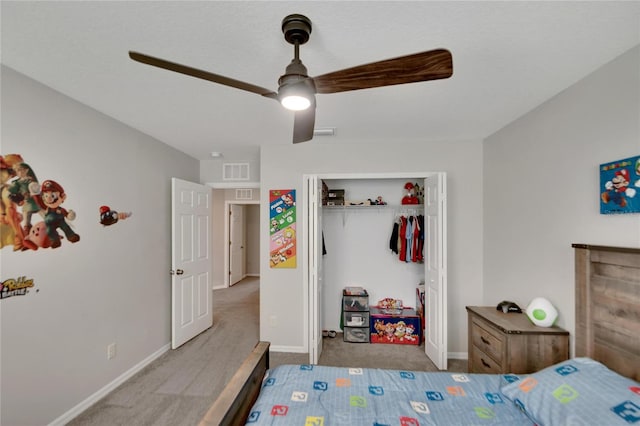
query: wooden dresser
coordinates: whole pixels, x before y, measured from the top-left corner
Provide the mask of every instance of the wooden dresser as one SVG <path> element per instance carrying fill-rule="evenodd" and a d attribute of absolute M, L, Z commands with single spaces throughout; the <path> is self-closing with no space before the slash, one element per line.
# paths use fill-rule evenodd
<path fill-rule="evenodd" d="M 569 332 L 558 327 L 539 327 L 532 324 L 525 314 L 511 313 L 504 313 L 493 307 L 466 306 L 468 314 L 468 373 L 513 373 L 518 374 L 531 373 L 569 358 Z"/>

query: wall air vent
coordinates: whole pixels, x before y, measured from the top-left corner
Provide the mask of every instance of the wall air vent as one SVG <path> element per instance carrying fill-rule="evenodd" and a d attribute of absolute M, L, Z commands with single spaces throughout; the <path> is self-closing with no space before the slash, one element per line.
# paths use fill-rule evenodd
<path fill-rule="evenodd" d="M 236 189 L 236 200 L 252 200 L 253 198 L 253 190 L 251 189 Z"/>
<path fill-rule="evenodd" d="M 248 181 L 250 176 L 250 167 L 249 163 L 223 163 L 223 181 Z"/>

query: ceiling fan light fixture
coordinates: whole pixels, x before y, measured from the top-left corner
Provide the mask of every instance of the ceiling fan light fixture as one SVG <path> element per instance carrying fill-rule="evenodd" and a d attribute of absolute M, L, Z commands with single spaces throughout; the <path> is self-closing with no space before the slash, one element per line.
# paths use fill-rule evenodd
<path fill-rule="evenodd" d="M 304 96 L 294 95 L 289 95 L 291 96 L 286 96 L 282 98 L 281 103 L 285 108 L 295 111 L 299 111 L 308 109 L 311 104 L 310 100 Z"/>
<path fill-rule="evenodd" d="M 311 103 L 312 94 L 307 90 L 305 85 L 295 84 L 291 84 L 282 86 L 279 91 L 279 96 L 281 104 L 286 108 L 290 110 L 297 111 L 305 110 L 310 107 Z"/>

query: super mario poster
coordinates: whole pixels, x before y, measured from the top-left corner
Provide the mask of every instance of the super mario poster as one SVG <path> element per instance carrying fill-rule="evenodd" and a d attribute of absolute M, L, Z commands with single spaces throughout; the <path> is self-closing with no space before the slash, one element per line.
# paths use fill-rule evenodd
<path fill-rule="evenodd" d="M 289 189 L 287 190 L 270 190 L 270 268 L 296 268 L 296 209 L 295 190 Z"/>
<path fill-rule="evenodd" d="M 640 212 L 640 197 L 637 193 L 640 189 L 640 156 L 636 156 L 600 165 L 600 214 L 613 214 L 636 213 Z"/>

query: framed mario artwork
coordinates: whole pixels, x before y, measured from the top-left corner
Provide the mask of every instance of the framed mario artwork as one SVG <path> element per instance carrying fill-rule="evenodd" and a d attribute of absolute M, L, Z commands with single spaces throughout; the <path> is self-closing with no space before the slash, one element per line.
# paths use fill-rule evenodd
<path fill-rule="evenodd" d="M 640 169 L 640 156 L 636 156 L 600 165 L 600 214 L 615 214 L 636 213 L 640 213 Z"/>

